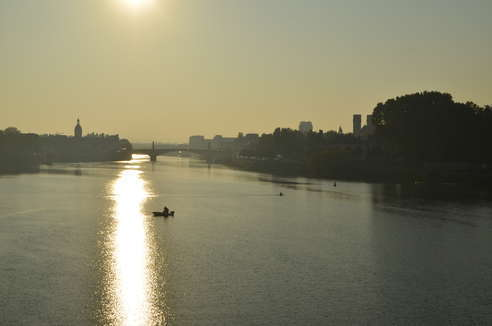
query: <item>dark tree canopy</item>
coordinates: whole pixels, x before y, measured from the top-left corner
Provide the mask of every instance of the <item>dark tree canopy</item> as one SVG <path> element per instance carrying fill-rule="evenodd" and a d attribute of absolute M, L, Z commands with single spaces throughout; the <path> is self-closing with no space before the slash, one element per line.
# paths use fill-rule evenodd
<path fill-rule="evenodd" d="M 21 170 L 31 170 L 37 168 L 39 161 L 37 155 L 39 151 L 39 136 L 32 134 L 22 134 L 16 127 L 10 127 L 2 131 L 0 129 L 0 173 L 5 172 L 15 172 Z"/>
<path fill-rule="evenodd" d="M 10 127 L 6 128 L 3 132 L 3 134 L 8 135 L 20 135 L 21 133 L 19 129 L 15 127 Z"/>
<path fill-rule="evenodd" d="M 278 128 L 271 134 L 263 134 L 256 143 L 243 150 L 243 154 L 256 156 L 270 158 L 280 155 L 285 158 L 301 161 L 314 153 L 322 151 L 329 145 L 336 144 L 354 144 L 359 141 L 351 134 L 341 134 L 334 131 L 325 132 L 321 131 L 304 134 L 299 131 L 288 128 Z"/>
<path fill-rule="evenodd" d="M 449 162 L 492 162 L 490 151 L 492 141 L 491 137 L 492 121 L 492 110 L 490 106 L 481 107 L 471 102 L 463 103 L 454 102 L 450 94 L 435 92 L 423 92 L 390 99 L 383 103 L 379 103 L 374 110 L 373 114 L 378 139 L 385 144 L 385 149 L 395 156 L 408 161 Z"/>

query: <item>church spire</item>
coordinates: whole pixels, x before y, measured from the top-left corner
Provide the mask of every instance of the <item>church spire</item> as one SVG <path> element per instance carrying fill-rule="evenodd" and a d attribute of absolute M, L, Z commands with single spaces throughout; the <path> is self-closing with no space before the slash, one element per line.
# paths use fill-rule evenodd
<path fill-rule="evenodd" d="M 77 124 L 74 129 L 74 137 L 77 138 L 81 138 L 82 136 L 82 128 L 80 124 L 80 120 L 81 119 L 77 118 Z"/>

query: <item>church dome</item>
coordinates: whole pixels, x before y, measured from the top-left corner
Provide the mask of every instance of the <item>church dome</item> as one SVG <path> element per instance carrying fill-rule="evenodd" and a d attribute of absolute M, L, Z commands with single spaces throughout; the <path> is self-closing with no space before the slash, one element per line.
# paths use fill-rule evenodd
<path fill-rule="evenodd" d="M 82 128 L 80 124 L 80 120 L 78 118 L 77 120 L 77 124 L 74 129 L 74 136 L 77 138 L 81 138 L 82 136 Z"/>

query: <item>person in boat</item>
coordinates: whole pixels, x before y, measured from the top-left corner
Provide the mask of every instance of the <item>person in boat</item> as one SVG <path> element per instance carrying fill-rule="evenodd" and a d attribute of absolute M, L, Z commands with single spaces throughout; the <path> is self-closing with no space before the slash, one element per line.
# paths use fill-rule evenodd
<path fill-rule="evenodd" d="M 163 215 L 165 216 L 169 216 L 170 213 L 168 208 L 166 205 L 163 210 Z"/>

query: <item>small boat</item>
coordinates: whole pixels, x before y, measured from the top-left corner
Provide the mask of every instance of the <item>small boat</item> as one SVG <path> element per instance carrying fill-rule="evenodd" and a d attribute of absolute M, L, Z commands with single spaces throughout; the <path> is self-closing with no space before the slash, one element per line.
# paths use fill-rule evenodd
<path fill-rule="evenodd" d="M 163 212 L 153 212 L 153 216 L 156 217 L 163 217 L 167 218 L 170 217 L 174 217 L 176 212 L 172 211 L 167 214 L 166 214 Z"/>

